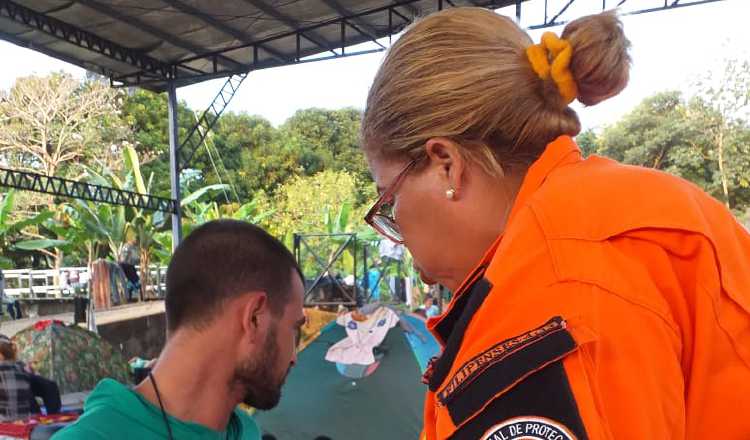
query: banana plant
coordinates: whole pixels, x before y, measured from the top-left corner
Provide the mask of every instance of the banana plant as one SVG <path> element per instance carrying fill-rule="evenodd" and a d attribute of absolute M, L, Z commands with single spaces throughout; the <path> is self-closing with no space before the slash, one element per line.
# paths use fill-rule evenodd
<path fill-rule="evenodd" d="M 3 250 L 3 254 L 0 257 L 0 268 L 5 269 L 10 269 L 13 265 L 13 261 L 6 255 L 6 251 L 11 250 L 36 251 L 47 251 L 48 249 L 67 244 L 66 240 L 58 240 L 46 238 L 39 234 L 34 234 L 26 231 L 26 228 L 42 225 L 55 215 L 51 210 L 45 210 L 29 218 L 17 221 L 12 221 L 11 216 L 15 203 L 15 190 L 10 190 L 2 196 L 2 200 L 0 200 L 0 246 Z M 18 236 L 34 237 L 29 239 L 17 240 Z"/>
<path fill-rule="evenodd" d="M 254 200 L 239 206 L 235 205 L 237 204 L 220 206 L 216 201 L 203 201 L 204 196 L 213 193 L 226 190 L 230 187 L 225 184 L 215 184 L 203 187 L 185 197 L 181 202 L 184 218 L 188 221 L 183 229 L 184 235 L 188 234 L 198 226 L 206 222 L 223 218 L 228 218 L 247 221 L 254 224 L 260 223 L 274 213 L 274 210 L 264 211 L 259 211 L 257 200 Z"/>
<path fill-rule="evenodd" d="M 128 232 L 132 233 L 138 244 L 140 265 L 141 295 L 142 300 L 146 293 L 146 286 L 150 285 L 150 267 L 152 255 L 156 248 L 161 246 L 155 237 L 157 231 L 164 228 L 167 218 L 164 213 L 151 211 L 140 208 L 131 208 L 133 212 L 127 226 Z M 127 146 L 123 152 L 125 165 L 128 172 L 125 188 L 143 194 L 150 194 L 153 186 L 153 172 L 149 175 L 148 180 L 144 180 L 141 172 L 139 158 L 133 146 Z"/>

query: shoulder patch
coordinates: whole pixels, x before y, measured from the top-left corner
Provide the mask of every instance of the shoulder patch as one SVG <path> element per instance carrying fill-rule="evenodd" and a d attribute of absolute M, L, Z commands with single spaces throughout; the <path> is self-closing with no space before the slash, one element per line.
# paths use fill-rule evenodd
<path fill-rule="evenodd" d="M 516 439 L 523 440 L 576 440 L 576 436 L 570 432 L 570 430 L 561 424 L 544 417 L 532 416 L 521 416 L 512 418 L 504 421 L 490 428 L 481 438 L 481 440 L 512 440 Z"/>
<path fill-rule="evenodd" d="M 453 375 L 449 381 L 438 394 L 439 400 L 444 403 L 450 400 L 452 396 L 492 366 L 522 349 L 552 334 L 565 329 L 565 321 L 560 317 L 554 317 L 542 326 L 525 333 L 498 343 L 468 361 Z"/>

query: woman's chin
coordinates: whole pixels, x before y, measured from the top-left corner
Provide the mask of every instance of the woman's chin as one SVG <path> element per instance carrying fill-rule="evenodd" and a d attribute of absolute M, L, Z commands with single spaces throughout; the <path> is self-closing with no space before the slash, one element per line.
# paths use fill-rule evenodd
<path fill-rule="evenodd" d="M 428 285 L 434 285 L 438 283 L 437 281 L 431 278 L 427 275 L 419 268 L 417 268 L 418 273 L 420 278 L 422 282 Z"/>

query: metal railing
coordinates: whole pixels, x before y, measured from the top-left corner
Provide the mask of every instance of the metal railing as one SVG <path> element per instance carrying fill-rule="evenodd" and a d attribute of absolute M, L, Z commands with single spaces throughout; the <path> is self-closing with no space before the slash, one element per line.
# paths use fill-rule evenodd
<path fill-rule="evenodd" d="M 4 296 L 15 299 L 31 299 L 38 300 L 71 298 L 77 294 L 88 294 L 90 275 L 89 267 L 64 267 L 59 269 L 46 269 L 42 270 L 26 269 L 3 270 L 4 280 Z M 146 292 L 156 297 L 163 297 L 166 287 L 166 266 L 155 266 L 150 266 L 150 283 L 146 288 Z M 141 267 L 135 266 L 139 273 Z"/>

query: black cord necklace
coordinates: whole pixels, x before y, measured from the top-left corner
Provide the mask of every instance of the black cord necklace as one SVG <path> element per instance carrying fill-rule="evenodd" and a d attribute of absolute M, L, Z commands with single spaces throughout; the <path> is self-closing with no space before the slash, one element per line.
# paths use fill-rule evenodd
<path fill-rule="evenodd" d="M 161 411 L 166 427 L 168 432 L 169 440 L 174 440 L 170 424 L 163 404 L 157 384 L 152 373 L 149 371 L 149 378 L 151 382 L 155 392 Z"/>
<path fill-rule="evenodd" d="M 150 371 L 148 376 L 154 389 L 160 408 L 164 421 L 166 427 L 168 432 L 169 440 L 174 440 L 171 428 L 160 394 L 157 384 L 153 375 Z M 228 440 L 229 436 L 229 432 L 227 432 L 226 437 Z"/>

